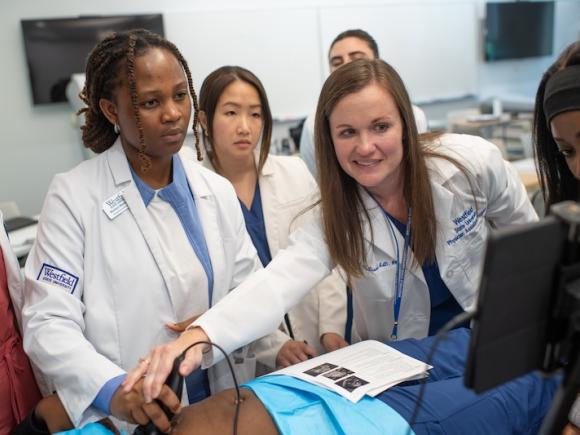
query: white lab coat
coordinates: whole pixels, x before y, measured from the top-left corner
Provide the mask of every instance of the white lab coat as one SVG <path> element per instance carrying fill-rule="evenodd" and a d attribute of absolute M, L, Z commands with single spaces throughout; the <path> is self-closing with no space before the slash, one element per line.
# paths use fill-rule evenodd
<path fill-rule="evenodd" d="M 287 246 L 290 233 L 313 217 L 312 213 L 300 214 L 319 199 L 317 184 L 300 158 L 296 157 L 269 155 L 262 169 L 259 181 L 267 240 L 272 258 L 282 249 Z M 326 333 L 336 333 L 344 337 L 346 318 L 346 284 L 336 268 L 331 274 L 304 296 L 300 303 L 290 310 L 288 314 L 295 339 L 300 341 L 305 340 L 314 347 L 318 353 L 323 353 L 324 349 L 320 342 L 320 337 Z M 291 338 L 284 322 L 275 332 L 253 343 L 253 349 L 258 361 L 270 369 L 276 368 L 276 357 L 281 347 Z M 203 162 L 206 167 L 215 170 L 207 157 Z M 256 162 L 260 156 L 256 152 Z"/>
<path fill-rule="evenodd" d="M 312 175 L 318 180 L 315 153 L 314 132 L 315 114 L 311 113 L 304 121 L 300 141 L 300 155 L 306 164 Z M 428 124 L 426 116 L 422 109 L 412 104 L 412 108 L 415 119 L 417 130 L 419 134 L 428 132 Z"/>
<path fill-rule="evenodd" d="M 180 277 L 176 275 L 171 262 L 161 251 L 155 228 L 131 175 L 128 162 L 118 140 L 109 150 L 65 173 L 56 176 L 50 186 L 39 223 L 37 240 L 30 253 L 25 269 L 26 300 L 23 314 L 25 334 L 24 345 L 29 356 L 53 383 L 69 415 L 76 426 L 101 418 L 103 414 L 90 405 L 101 388 L 107 381 L 131 368 L 155 346 L 176 338 L 164 325 L 168 322 L 181 321 L 208 308 L 192 305 L 187 295 L 173 290 Z M 233 188 L 227 180 L 181 157 L 203 228 L 214 272 L 213 302 L 218 301 L 247 277 L 258 265 L 256 252 L 245 229 L 243 217 Z M 104 213 L 104 201 L 121 191 L 128 208 L 112 220 Z M 64 271 L 67 284 L 63 286 L 45 282 L 38 278 L 45 264 L 57 267 Z M 227 385 L 220 384 L 221 376 L 230 376 L 226 367 L 217 367 L 208 374 L 213 392 Z M 191 291 L 208 292 L 206 288 Z"/>
<path fill-rule="evenodd" d="M 537 220 L 537 216 L 513 167 L 504 161 L 498 147 L 480 138 L 466 135 L 445 134 L 433 146 L 440 152 L 454 157 L 471 171 L 474 191 L 458 168 L 442 158 L 428 159 L 437 226 L 436 255 L 442 278 L 463 309 L 469 309 L 475 302 L 480 278 L 485 242 L 491 224 L 498 227 Z M 292 236 L 289 247 L 281 251 L 268 267 L 255 273 L 217 306 L 203 315 L 194 323 L 202 327 L 211 340 L 229 349 L 233 349 L 262 335 L 271 328 L 284 313 L 297 303 L 310 286 L 328 274 L 333 266 L 319 224 L 314 223 L 297 230 Z M 360 190 L 371 219 L 365 226 L 367 245 L 366 269 L 362 277 L 353 280 L 354 318 L 357 334 L 363 339 L 389 340 L 393 324 L 394 277 L 396 268 L 392 263 L 396 258 L 393 234 L 397 237 L 399 246 L 403 246 L 402 236 L 396 230 L 392 233 L 388 228 L 382 211 L 365 191 Z M 429 293 L 421 268 L 406 273 L 405 286 L 400 314 L 399 339 L 427 336 L 430 318 L 430 302 Z M 207 354 L 203 364 L 210 364 L 220 357 L 215 354 Z M 242 315 L 237 309 L 242 302 L 247 308 Z M 369 239 L 371 225 L 375 240 Z M 475 219 L 472 211 L 477 209 L 479 216 Z M 244 318 L 252 318 L 254 322 L 243 322 Z M 409 263 L 413 262 L 412 252 L 409 252 Z M 253 305 L 246 301 L 257 301 Z"/>

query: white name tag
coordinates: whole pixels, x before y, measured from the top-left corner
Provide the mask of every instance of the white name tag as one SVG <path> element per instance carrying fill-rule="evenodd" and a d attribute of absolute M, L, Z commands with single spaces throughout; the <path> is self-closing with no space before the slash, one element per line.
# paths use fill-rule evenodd
<path fill-rule="evenodd" d="M 108 217 L 112 220 L 129 208 L 123 196 L 123 191 L 120 191 L 104 201 L 103 206 L 103 210 Z"/>

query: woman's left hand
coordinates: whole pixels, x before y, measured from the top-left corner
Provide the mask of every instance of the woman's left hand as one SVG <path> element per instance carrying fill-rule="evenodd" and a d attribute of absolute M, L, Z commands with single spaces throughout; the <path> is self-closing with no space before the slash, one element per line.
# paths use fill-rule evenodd
<path fill-rule="evenodd" d="M 172 369 L 175 359 L 185 351 L 185 349 L 197 342 L 210 342 L 209 338 L 202 328 L 195 327 L 182 333 L 179 338 L 170 342 L 155 348 L 134 368 L 129 373 L 122 385 L 125 392 L 129 392 L 138 381 L 144 377 L 143 387 L 142 391 L 146 403 L 150 403 L 154 399 L 158 397 L 165 382 Z M 185 354 L 185 357 L 179 367 L 179 371 L 180 375 L 185 376 L 189 375 L 193 370 L 201 366 L 202 360 L 202 353 L 209 346 L 205 344 L 200 344 L 190 348 Z"/>
<path fill-rule="evenodd" d="M 321 343 L 326 351 L 329 352 L 345 347 L 349 345 L 339 334 L 333 333 L 324 333 L 321 338 Z"/>
<path fill-rule="evenodd" d="M 307 360 L 310 358 L 317 356 L 316 349 L 305 342 L 304 341 L 288 340 L 280 349 L 276 357 L 276 366 L 284 368 Z"/>

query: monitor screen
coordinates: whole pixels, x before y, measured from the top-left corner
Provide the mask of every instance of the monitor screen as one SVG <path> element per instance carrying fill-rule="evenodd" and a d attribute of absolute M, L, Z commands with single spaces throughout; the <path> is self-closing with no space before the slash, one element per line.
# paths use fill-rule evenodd
<path fill-rule="evenodd" d="M 562 262 L 566 233 L 564 225 L 558 218 L 551 216 L 541 221 L 514 226 L 492 231 L 488 239 L 479 290 L 476 317 L 473 322 L 470 349 L 465 371 L 465 384 L 479 393 L 536 369 L 543 368 L 548 329 L 551 324 L 551 310 L 558 287 L 559 267 Z M 506 364 L 497 364 L 500 359 Z"/>
<path fill-rule="evenodd" d="M 161 13 L 148 15 L 112 16 L 98 16 L 70 18 L 21 20 L 21 22 L 28 68 L 34 104 L 46 104 L 66 101 L 65 90 L 72 74 L 84 72 L 86 59 L 92 48 L 111 32 L 127 30 L 137 28 L 144 28 L 164 36 L 164 27 Z"/>
<path fill-rule="evenodd" d="M 523 1 L 519 2 L 486 3 L 485 38 L 485 61 L 491 61 L 546 56 L 552 55 L 553 49 L 554 23 L 554 1 L 548 1 L 534 2 Z"/>

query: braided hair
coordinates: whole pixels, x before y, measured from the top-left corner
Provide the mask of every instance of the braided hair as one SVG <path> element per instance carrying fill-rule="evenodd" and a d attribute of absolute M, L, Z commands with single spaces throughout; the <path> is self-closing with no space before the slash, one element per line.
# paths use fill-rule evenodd
<path fill-rule="evenodd" d="M 198 160 L 203 160 L 199 144 L 198 127 L 198 103 L 188 64 L 178 49 L 174 44 L 154 33 L 143 29 L 137 29 L 124 32 L 114 33 L 108 36 L 93 48 L 87 59 L 85 85 L 79 96 L 86 106 L 76 114 L 85 114 L 85 124 L 81 127 L 83 144 L 96 153 L 102 153 L 113 145 L 119 133 L 102 112 L 99 105 L 99 100 L 103 98 L 111 100 L 115 89 L 123 82 L 120 76 L 122 65 L 126 65 L 132 107 L 139 136 L 139 158 L 142 164 L 141 169 L 145 171 L 151 166 L 150 158 L 145 155 L 145 140 L 137 100 L 137 87 L 135 73 L 135 57 L 144 54 L 150 47 L 164 48 L 173 54 L 181 64 L 187 77 L 189 90 L 193 103 L 194 112 L 192 128 Z"/>

